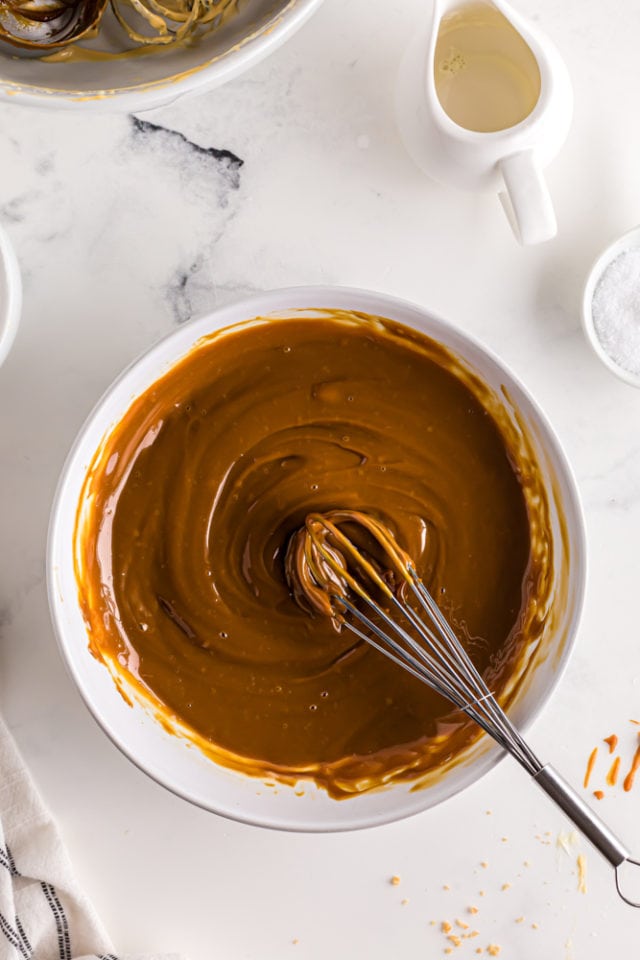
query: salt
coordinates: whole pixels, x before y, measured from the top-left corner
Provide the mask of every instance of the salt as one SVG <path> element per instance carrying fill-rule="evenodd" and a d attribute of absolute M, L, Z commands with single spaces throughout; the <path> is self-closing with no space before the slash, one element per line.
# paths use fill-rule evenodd
<path fill-rule="evenodd" d="M 592 304 L 592 313 L 595 331 L 604 350 L 616 364 L 632 374 L 640 376 L 640 248 L 625 251 L 616 257 L 605 269 L 595 289 Z"/>

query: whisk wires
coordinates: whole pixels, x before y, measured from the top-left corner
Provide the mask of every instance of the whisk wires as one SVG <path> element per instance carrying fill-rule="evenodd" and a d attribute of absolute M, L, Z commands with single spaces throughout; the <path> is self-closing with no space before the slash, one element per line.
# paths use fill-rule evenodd
<path fill-rule="evenodd" d="M 358 511 L 336 510 L 325 514 L 311 513 L 305 521 L 303 549 L 297 552 L 297 577 L 307 588 L 305 595 L 311 606 L 326 613 L 330 609 L 335 625 L 346 628 L 447 699 L 473 720 L 533 776 L 543 767 L 501 708 L 433 597 L 418 575 L 412 559 L 397 543 L 390 530 L 376 518 Z M 343 529 L 344 524 L 364 531 L 374 541 L 375 557 L 359 546 Z M 373 596 L 380 595 L 382 603 Z"/>

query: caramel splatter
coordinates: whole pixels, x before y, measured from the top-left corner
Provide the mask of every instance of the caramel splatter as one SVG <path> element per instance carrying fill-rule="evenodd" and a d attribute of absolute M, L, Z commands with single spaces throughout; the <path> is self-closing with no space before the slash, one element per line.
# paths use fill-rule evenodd
<path fill-rule="evenodd" d="M 601 800 L 603 799 L 605 795 L 603 791 L 601 790 L 596 790 L 592 793 L 596 799 Z"/>
<path fill-rule="evenodd" d="M 636 750 L 631 767 L 623 783 L 624 790 L 628 792 L 632 789 L 637 771 L 640 767 L 640 744 Z"/>
<path fill-rule="evenodd" d="M 598 752 L 598 748 L 596 746 L 592 751 L 589 757 L 586 770 L 583 784 L 585 789 L 588 787 L 590 779 L 596 760 Z"/>
<path fill-rule="evenodd" d="M 613 754 L 616 748 L 618 743 L 618 739 L 617 735 L 613 734 L 612 735 L 604 739 L 604 743 L 608 744 L 609 748 L 609 753 Z"/>
<path fill-rule="evenodd" d="M 616 784 L 618 776 L 620 765 L 620 758 L 618 755 L 614 760 L 608 773 L 607 772 L 606 780 L 607 784 L 612 787 Z"/>

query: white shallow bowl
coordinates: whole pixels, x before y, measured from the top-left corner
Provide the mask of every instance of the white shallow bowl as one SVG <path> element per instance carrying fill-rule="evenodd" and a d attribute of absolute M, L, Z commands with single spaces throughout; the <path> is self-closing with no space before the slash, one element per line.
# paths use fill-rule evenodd
<path fill-rule="evenodd" d="M 241 821 L 277 828 L 310 831 L 346 830 L 367 827 L 406 817 L 447 799 L 474 781 L 496 764 L 504 753 L 486 737 L 476 743 L 465 761 L 427 787 L 412 791 L 411 784 L 397 784 L 338 802 L 313 785 L 305 784 L 303 796 L 291 786 L 273 786 L 214 764 L 195 748 L 167 732 L 142 706 L 127 707 L 106 668 L 90 654 L 74 574 L 72 542 L 77 508 L 86 471 L 106 431 L 123 416 L 132 401 L 189 350 L 204 335 L 255 316 L 282 315 L 296 310 L 310 315 L 322 308 L 362 311 L 390 318 L 424 332 L 445 345 L 497 392 L 505 386 L 531 440 L 548 485 L 556 558 L 553 566 L 563 585 L 564 601 L 555 611 L 556 621 L 551 646 L 519 693 L 510 715 L 522 727 L 530 723 L 544 705 L 560 677 L 575 638 L 584 592 L 586 556 L 584 526 L 575 482 L 561 448 L 543 413 L 511 372 L 475 340 L 420 307 L 381 294 L 342 288 L 300 288 L 267 292 L 183 326 L 140 358 L 121 375 L 94 409 L 71 450 L 61 478 L 52 513 L 48 552 L 48 589 L 53 620 L 64 659 L 91 713 L 119 748 L 146 773 L 177 794 L 202 807 Z M 566 531 L 564 552 L 559 546 L 561 517 Z"/>
<path fill-rule="evenodd" d="M 18 263 L 7 235 L 0 226 L 0 366 L 4 362 L 13 343 L 19 323 L 22 298 L 20 273 Z"/>
<path fill-rule="evenodd" d="M 239 9 L 219 27 L 192 46 L 180 46 L 157 53 L 120 59 L 46 63 L 5 43 L 0 43 L 0 94 L 7 102 L 45 107 L 99 110 L 143 111 L 168 103 L 189 92 L 208 90 L 228 81 L 265 57 L 291 36 L 320 5 L 323 0 L 240 0 Z M 107 10 L 103 23 L 104 36 L 114 32 L 113 16 Z"/>
<path fill-rule="evenodd" d="M 595 353 L 608 369 L 625 382 L 636 387 L 640 388 L 640 376 L 622 367 L 607 353 L 598 336 L 594 322 L 592 308 L 594 294 L 598 284 L 606 269 L 619 255 L 628 251 L 640 248 L 640 227 L 635 227 L 624 234 L 605 249 L 596 260 L 589 271 L 583 294 L 582 313 L 582 324 L 587 339 Z"/>

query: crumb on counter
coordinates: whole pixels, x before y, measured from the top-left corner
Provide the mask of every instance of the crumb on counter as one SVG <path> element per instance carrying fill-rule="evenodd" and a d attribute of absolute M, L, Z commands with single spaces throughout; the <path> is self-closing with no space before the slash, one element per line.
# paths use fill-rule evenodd
<path fill-rule="evenodd" d="M 406 906 L 409 902 L 409 898 L 405 898 L 401 900 L 401 904 L 402 906 Z"/>
<path fill-rule="evenodd" d="M 461 945 L 462 941 L 461 937 L 455 934 L 448 934 L 447 938 L 456 948 Z"/>
<path fill-rule="evenodd" d="M 484 861 L 481 861 L 480 866 L 485 869 L 488 868 L 488 862 Z"/>
<path fill-rule="evenodd" d="M 511 888 L 511 884 L 507 882 L 508 883 L 503 883 L 501 889 L 503 891 L 505 891 Z"/>
<path fill-rule="evenodd" d="M 538 924 L 534 922 L 534 923 L 531 924 L 531 928 L 534 930 L 540 929 L 539 928 Z"/>
<path fill-rule="evenodd" d="M 508 837 L 504 836 L 501 838 L 501 842 L 506 843 L 504 842 L 508 842 Z"/>
<path fill-rule="evenodd" d="M 576 846 L 579 841 L 579 837 L 577 831 L 573 830 L 569 834 L 561 831 L 558 835 L 556 841 L 556 846 L 568 855 L 571 853 L 571 848 Z"/>
<path fill-rule="evenodd" d="M 390 879 L 390 884 L 394 886 L 398 886 L 400 883 L 400 877 L 396 875 L 393 875 Z"/>
<path fill-rule="evenodd" d="M 521 917 L 516 918 L 515 922 L 518 924 L 520 924 L 524 922 L 524 916 L 519 916 Z"/>
<path fill-rule="evenodd" d="M 500 954 L 501 950 L 500 946 L 496 944 L 490 944 L 487 948 L 487 953 L 491 956 L 496 957 Z"/>
<path fill-rule="evenodd" d="M 479 912 L 477 907 L 473 905 L 472 905 L 468 907 L 468 912 L 473 915 L 477 914 Z"/>
<path fill-rule="evenodd" d="M 480 889 L 479 894 L 480 897 L 484 897 L 485 895 L 485 891 Z"/>
<path fill-rule="evenodd" d="M 448 891 L 451 889 L 449 885 L 447 884 L 443 885 L 443 891 Z"/>
<path fill-rule="evenodd" d="M 441 931 L 446 934 L 450 933 L 452 929 L 452 924 L 447 921 L 442 921 L 441 926 Z"/>
<path fill-rule="evenodd" d="M 583 894 L 587 894 L 586 869 L 586 858 L 583 853 L 577 856 L 578 878 L 578 891 Z"/>
<path fill-rule="evenodd" d="M 464 930 L 468 930 L 469 926 L 470 925 L 458 918 L 456 918 L 455 922 L 457 926 Z"/>

